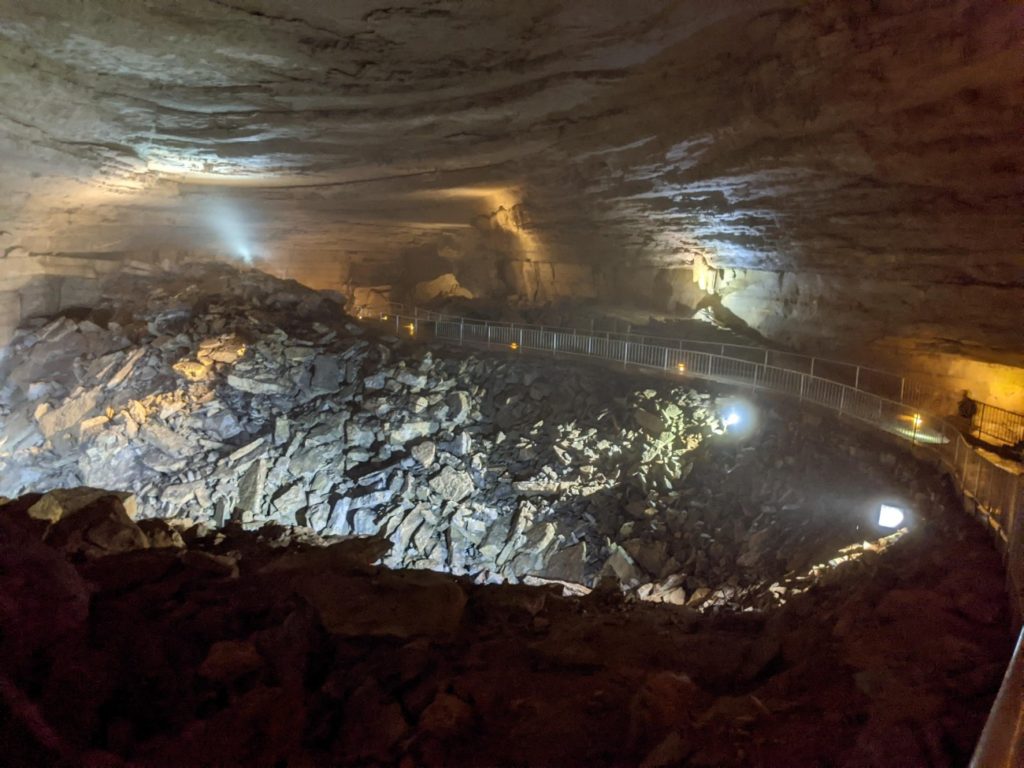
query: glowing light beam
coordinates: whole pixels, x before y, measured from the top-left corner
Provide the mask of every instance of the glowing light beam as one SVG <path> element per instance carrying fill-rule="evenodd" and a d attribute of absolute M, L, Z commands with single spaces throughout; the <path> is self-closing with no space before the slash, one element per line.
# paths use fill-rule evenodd
<path fill-rule="evenodd" d="M 903 510 L 898 507 L 887 504 L 880 504 L 877 521 L 879 527 L 891 529 L 897 529 L 903 524 L 905 516 Z"/>

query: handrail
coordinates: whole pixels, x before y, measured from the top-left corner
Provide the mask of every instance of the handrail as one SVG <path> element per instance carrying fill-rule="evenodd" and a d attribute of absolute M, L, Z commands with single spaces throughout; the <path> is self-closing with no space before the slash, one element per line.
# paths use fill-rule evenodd
<path fill-rule="evenodd" d="M 610 331 L 593 332 L 577 328 L 464 318 L 489 325 L 515 327 L 533 330 L 590 335 L 640 344 L 654 343 L 660 346 L 704 349 L 724 356 L 741 358 L 768 365 L 772 363 L 843 384 L 852 384 L 854 388 L 910 405 L 922 406 L 927 403 L 952 402 L 954 394 L 931 388 L 901 374 L 855 363 L 754 345 L 714 342 L 653 334 L 639 334 Z M 977 401 L 978 413 L 972 426 L 980 438 L 986 435 L 1011 445 L 1024 438 L 1024 415 Z M 407 316 L 425 321 L 457 322 L 460 317 L 389 300 L 389 314 Z M 998 412 L 998 417 L 988 418 L 989 411 Z M 801 361 L 801 366 L 790 365 L 794 361 Z"/>
<path fill-rule="evenodd" d="M 424 322 L 433 324 L 435 337 L 449 341 L 594 358 L 675 375 L 697 377 L 795 397 L 831 409 L 907 440 L 916 448 L 931 453 L 947 469 L 960 491 L 965 508 L 972 511 L 992 532 L 1006 564 L 1008 589 L 1014 622 L 1019 628 L 1024 614 L 1024 481 L 1020 475 L 992 462 L 972 448 L 956 426 L 945 419 L 921 413 L 908 404 L 800 371 L 716 354 L 648 344 L 579 332 L 504 324 L 433 313 L 425 317 L 393 315 L 396 331 L 404 326 L 415 336 Z M 1024 699 L 1016 694 L 1024 674 L 1024 657 L 1018 645 L 976 751 L 972 766 L 1019 766 L 1024 758 Z"/>
<path fill-rule="evenodd" d="M 890 371 L 834 359 L 814 356 L 756 345 L 708 341 L 656 334 L 637 334 L 632 332 L 608 331 L 595 332 L 571 327 L 543 325 L 476 319 L 475 322 L 485 322 L 491 325 L 510 325 L 530 329 L 587 334 L 628 341 L 632 343 L 645 343 L 649 340 L 656 342 L 669 342 L 673 345 L 688 344 L 717 349 L 724 355 L 723 348 L 748 351 L 760 357 L 771 354 L 806 361 L 807 372 L 812 373 L 816 365 L 838 366 L 891 377 L 899 381 L 905 377 Z M 427 321 L 442 321 L 458 319 L 460 316 L 451 315 L 394 301 L 388 301 L 389 314 L 407 316 Z"/>
<path fill-rule="evenodd" d="M 1005 674 L 993 707 L 984 727 L 969 768 L 1020 768 L 1024 763 L 1024 670 L 1024 629 L 1017 640 L 1013 656 Z"/>
<path fill-rule="evenodd" d="M 1012 446 L 1024 441 L 1024 415 L 988 404 L 979 402 L 976 411 L 971 420 L 971 433 L 977 435 L 980 439 L 1004 443 Z"/>

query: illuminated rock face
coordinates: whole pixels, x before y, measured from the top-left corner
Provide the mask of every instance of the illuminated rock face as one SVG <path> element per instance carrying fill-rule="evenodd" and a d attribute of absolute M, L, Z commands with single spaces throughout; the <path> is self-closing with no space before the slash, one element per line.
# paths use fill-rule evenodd
<path fill-rule="evenodd" d="M 699 264 L 745 270 L 719 290 L 729 308 L 774 338 L 809 347 L 857 346 L 882 339 L 921 351 L 939 349 L 995 362 L 1024 363 L 1017 339 L 1024 270 L 1020 257 L 1018 112 L 1020 7 L 998 0 L 933 4 L 921 0 L 812 4 L 790 0 L 537 2 L 287 3 L 271 0 L 154 4 L 39 0 L 5 7 L 0 36 L 0 189 L 0 252 L 22 260 L 28 252 L 139 251 L 155 247 L 221 250 L 319 286 L 423 282 L 450 272 L 473 295 L 541 301 L 568 295 L 620 300 L 624 275 L 652 274 L 633 299 L 661 309 L 657 269 Z"/>

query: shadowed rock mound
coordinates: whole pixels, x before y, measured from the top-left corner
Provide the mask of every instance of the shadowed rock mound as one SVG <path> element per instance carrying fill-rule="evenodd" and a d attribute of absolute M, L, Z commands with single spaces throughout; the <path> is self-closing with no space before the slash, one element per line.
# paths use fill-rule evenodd
<path fill-rule="evenodd" d="M 624 601 L 617 589 L 569 599 L 550 587 L 472 584 L 471 580 L 432 572 L 392 570 L 372 565 L 390 546 L 376 538 L 333 543 L 271 526 L 256 532 L 183 527 L 179 521 L 131 520 L 121 496 L 87 489 L 24 497 L 0 507 L 0 735 L 7 764 L 22 766 L 596 765 L 799 766 L 954 765 L 967 761 L 1009 654 L 999 562 L 976 526 L 958 517 L 923 519 L 893 547 L 835 570 L 827 581 L 774 610 L 704 616 L 686 608 Z"/>

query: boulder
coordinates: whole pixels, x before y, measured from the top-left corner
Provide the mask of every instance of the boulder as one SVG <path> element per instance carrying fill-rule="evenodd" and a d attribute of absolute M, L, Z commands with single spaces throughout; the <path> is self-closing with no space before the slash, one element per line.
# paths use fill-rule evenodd
<path fill-rule="evenodd" d="M 601 571 L 601 577 L 608 575 L 614 576 L 623 587 L 630 588 L 637 586 L 643 579 L 643 573 L 629 554 L 620 546 L 611 542 L 609 546 L 610 553 Z"/>
<path fill-rule="evenodd" d="M 467 421 L 471 413 L 472 407 L 471 401 L 468 393 L 461 391 L 452 392 L 446 397 L 445 402 L 449 409 L 449 418 L 455 425 L 460 425 Z"/>
<path fill-rule="evenodd" d="M 428 440 L 417 444 L 410 451 L 411 457 L 426 469 L 433 465 L 436 454 L 436 446 L 434 442 Z"/>
<path fill-rule="evenodd" d="M 444 499 L 448 501 L 459 502 L 471 494 L 475 489 L 475 484 L 467 472 L 454 469 L 446 465 L 439 473 L 429 480 L 428 486 Z"/>
<path fill-rule="evenodd" d="M 372 582 L 353 576 L 336 576 L 326 580 L 317 572 L 302 580 L 296 588 L 316 609 L 324 626 L 329 633 L 340 636 L 386 636 L 404 638 L 419 636 L 449 636 L 455 633 L 462 619 L 467 596 L 450 577 L 428 571 L 383 572 Z"/>
<path fill-rule="evenodd" d="M 575 584 L 583 584 L 585 577 L 585 569 L 587 553 L 587 547 L 585 542 L 580 542 L 574 545 L 560 549 L 549 557 L 544 567 L 538 573 L 545 578 Z"/>
<path fill-rule="evenodd" d="M 149 540 L 139 526 L 130 519 L 119 497 L 112 495 L 103 495 L 70 514 L 64 516 L 51 527 L 46 537 L 46 543 L 71 555 L 91 559 L 117 553 L 149 548 Z"/>
<path fill-rule="evenodd" d="M 276 520 L 284 525 L 295 525 L 297 516 L 307 506 L 307 495 L 302 484 L 296 483 L 286 488 L 273 498 L 271 503 L 275 513 Z"/>
<path fill-rule="evenodd" d="M 310 385 L 313 390 L 319 392 L 332 392 L 337 390 L 344 381 L 343 367 L 337 357 L 330 355 L 316 355 L 313 361 L 312 374 Z"/>
<path fill-rule="evenodd" d="M 245 393 L 257 395 L 280 395 L 287 394 L 292 388 L 290 384 L 272 380 L 262 380 L 237 374 L 228 374 L 227 379 L 227 384 L 234 389 Z"/>
<path fill-rule="evenodd" d="M 393 445 L 403 446 L 411 441 L 421 439 L 437 431 L 438 426 L 435 422 L 427 421 L 409 421 L 389 433 L 388 438 L 389 443 Z"/>
<path fill-rule="evenodd" d="M 166 548 L 183 549 L 185 545 L 180 533 L 163 519 L 153 518 L 139 521 L 138 525 L 149 541 L 150 547 L 154 549 Z"/>
<path fill-rule="evenodd" d="M 120 503 L 122 508 L 129 517 L 135 517 L 137 510 L 136 497 L 132 493 L 106 491 L 101 489 L 85 487 L 55 489 L 44 494 L 27 509 L 28 517 L 55 523 L 106 497 L 115 497 Z"/>
<path fill-rule="evenodd" d="M 60 432 L 75 427 L 96 409 L 101 400 L 102 391 L 99 387 L 81 392 L 77 396 L 67 399 L 59 408 L 49 409 L 42 409 L 38 411 L 38 427 L 46 439 L 50 439 Z"/>
<path fill-rule="evenodd" d="M 662 434 L 667 428 L 665 424 L 659 416 L 641 408 L 634 410 L 634 418 L 639 426 L 651 435 L 656 437 Z"/>
<path fill-rule="evenodd" d="M 210 648 L 205 658 L 198 668 L 198 675 L 214 682 L 228 683 L 258 671 L 264 667 L 264 660 L 251 642 L 226 640 L 214 643 Z"/>

